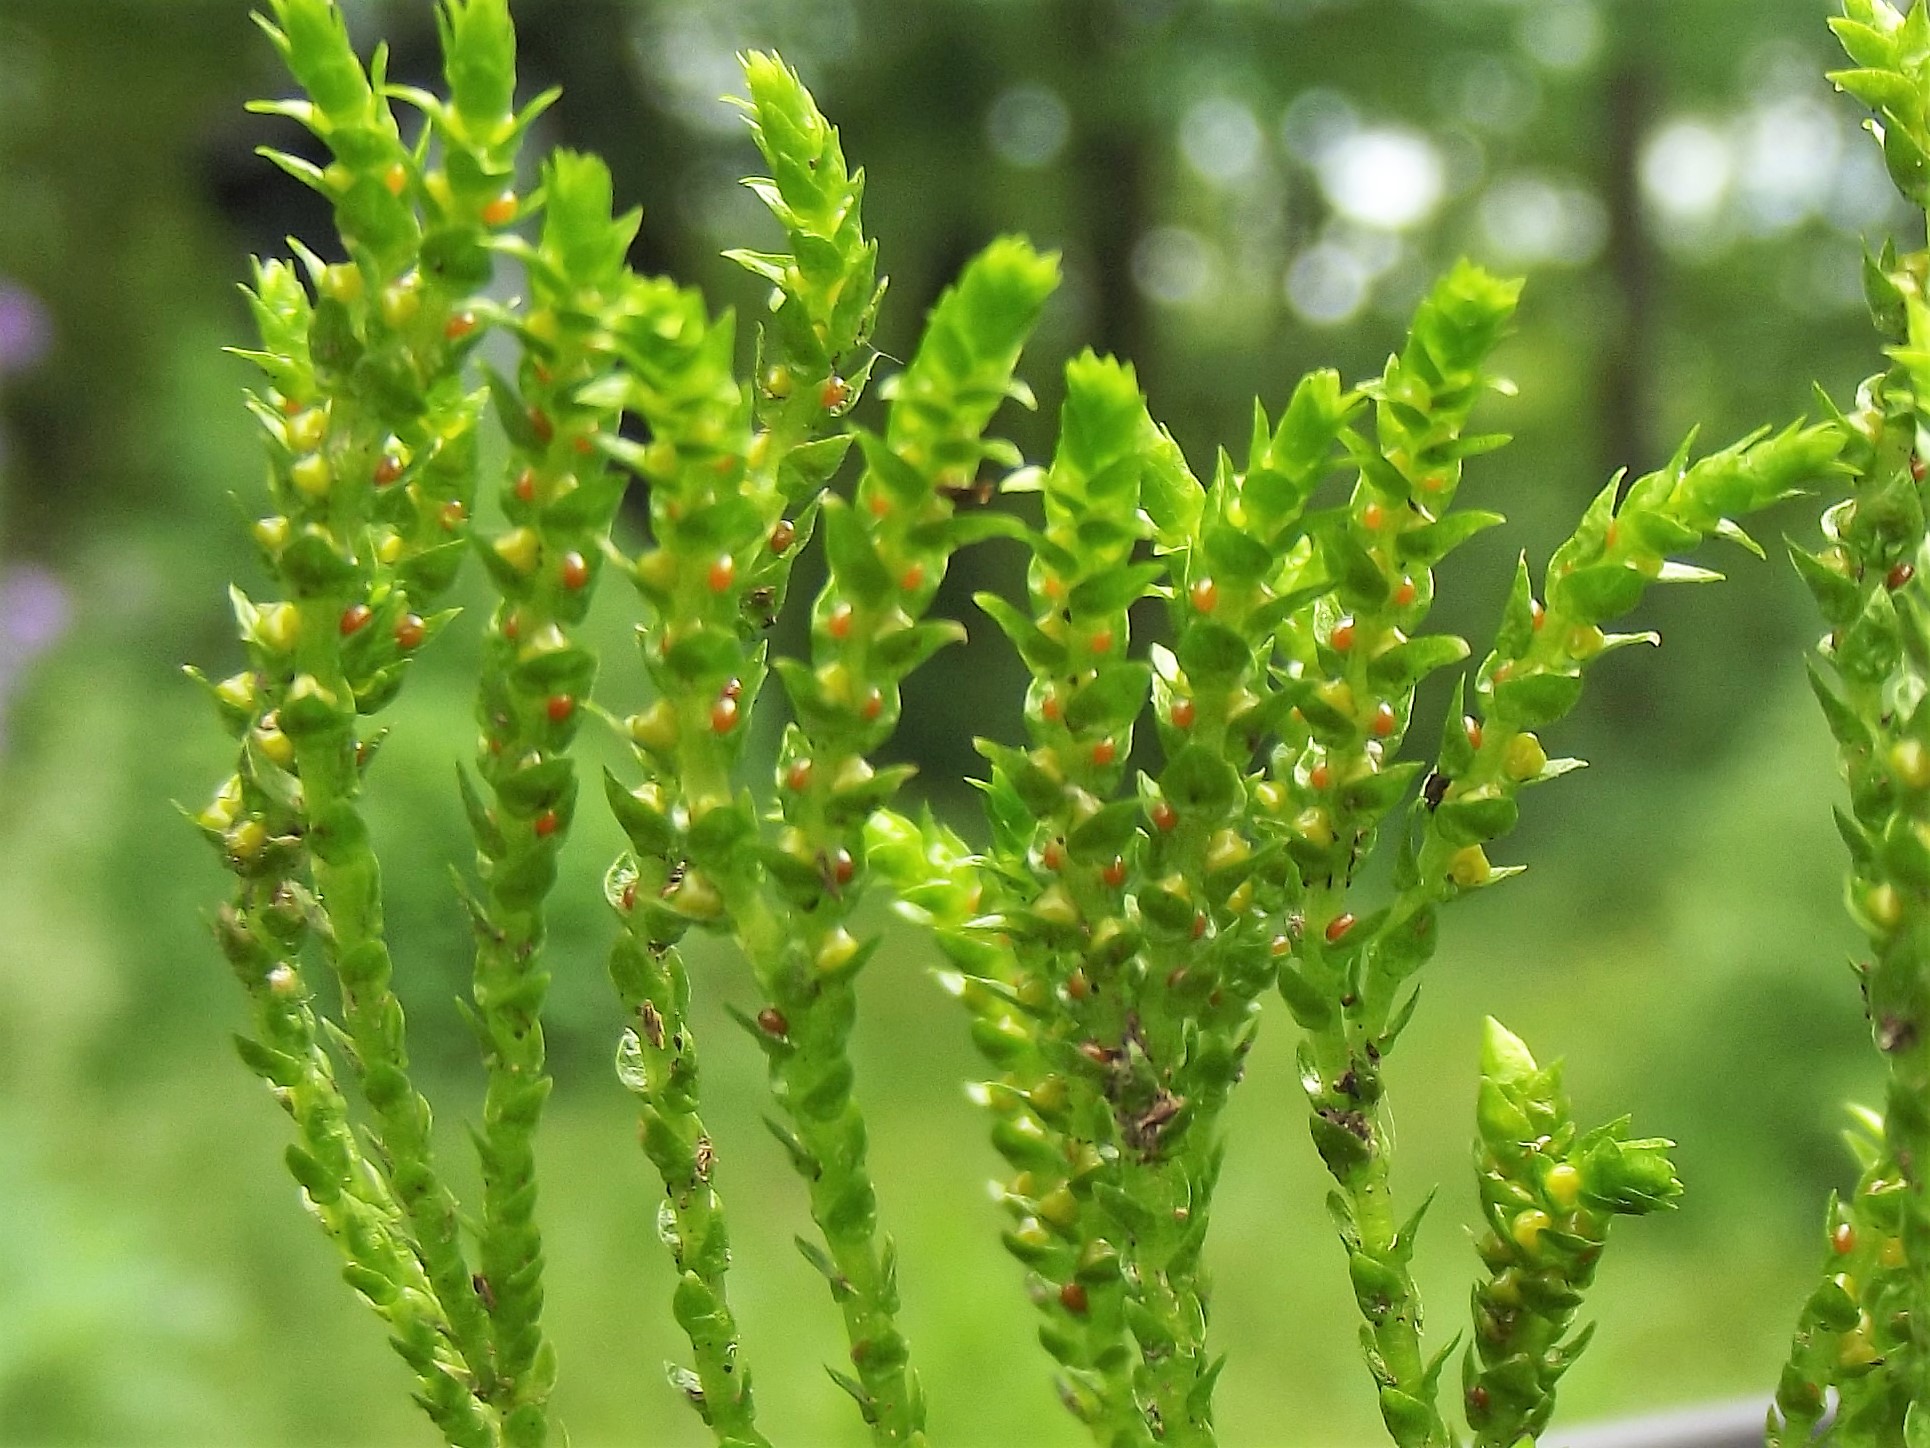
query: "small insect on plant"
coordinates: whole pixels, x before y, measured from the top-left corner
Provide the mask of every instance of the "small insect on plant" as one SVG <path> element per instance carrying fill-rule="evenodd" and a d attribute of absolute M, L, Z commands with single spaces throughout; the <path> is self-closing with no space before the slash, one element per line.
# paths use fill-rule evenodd
<path fill-rule="evenodd" d="M 1086 352 L 1066 365 L 1056 448 L 1036 463 L 989 430 L 1005 401 L 1030 402 L 1020 354 L 1060 276 L 1056 259 L 1011 236 L 980 251 L 932 309 L 908 362 L 881 357 L 869 340 L 885 286 L 863 222 L 864 181 L 795 74 L 772 55 L 744 57 L 742 108 L 770 177 L 749 183 L 783 234 L 782 250 L 730 254 L 772 289 L 740 374 L 737 324 L 691 289 L 629 269 L 637 213 L 616 214 L 605 164 L 572 151 L 521 155 L 553 92 L 519 103 L 506 0 L 442 0 L 442 93 L 390 84 L 382 50 L 361 59 L 332 0 L 271 0 L 262 26 L 302 93 L 261 107 L 306 127 L 328 158 L 269 157 L 331 203 L 345 262 L 296 252 L 255 266 L 252 409 L 270 459 L 258 542 L 271 601 L 233 594 L 245 665 L 207 688 L 237 743 L 236 767 L 195 820 L 236 876 L 215 931 L 253 1010 L 240 1052 L 295 1124 L 287 1165 L 448 1443 L 535 1448 L 555 1427 L 533 1144 L 549 1093 L 542 1020 L 551 971 L 588 968 L 547 946 L 546 907 L 582 797 L 573 747 L 587 717 L 612 722 L 633 754 L 599 791 L 629 845 L 606 873 L 618 1080 L 635 1095 L 690 1358 L 669 1377 L 722 1445 L 766 1445 L 731 1297 L 722 1144 L 706 1128 L 683 942 L 694 932 L 733 942 L 760 1003 L 736 1017 L 766 1059 L 776 1135 L 800 1177 L 815 1236 L 798 1240 L 841 1315 L 848 1368 L 832 1371 L 878 1445 L 926 1443 L 925 1414 L 851 1058 L 859 985 L 880 943 L 859 906 L 880 890 L 929 931 L 992 1077 L 973 1088 L 989 1117 L 1006 1225 L 1064 1405 L 1108 1448 L 1215 1443 L 1205 1256 L 1231 1098 L 1277 992 L 1357 1309 L 1369 1389 L 1400 1448 L 1533 1443 L 1590 1331 L 1574 1327 L 1615 1219 L 1671 1207 L 1680 1190 L 1665 1141 L 1575 1120 L 1559 1072 L 1490 1020 L 1481 1054 L 1474 1146 L 1483 1220 L 1467 1330 L 1430 1341 L 1410 1261 L 1430 1198 L 1397 1201 L 1386 1076 L 1449 907 L 1519 871 L 1490 858 L 1516 825 L 1524 791 L 1580 767 L 1545 747 L 1600 657 L 1655 635 L 1609 632 L 1654 586 L 1716 579 L 1680 556 L 1800 489 L 1853 490 L 1825 514 L 1826 547 L 1795 555 L 1831 626 L 1814 675 L 1851 783 L 1852 909 L 1873 940 L 1862 978 L 1892 1082 L 1884 1116 L 1864 1119 L 1860 1188 L 1829 1211 L 1826 1278 L 1805 1308 L 1771 1437 L 1804 1443 L 1837 1393 L 1831 1436 L 1850 1444 L 1930 1441 L 1917 1401 L 1930 1398 L 1930 1053 L 1922 923 L 1930 917 L 1930 729 L 1921 478 L 1930 366 L 1925 257 L 1883 253 L 1868 280 L 1892 364 L 1843 412 L 1606 484 L 1542 570 L 1523 560 L 1484 647 L 1426 627 L 1445 558 L 1502 518 L 1457 504 L 1466 466 L 1508 439 L 1473 430 L 1521 285 L 1462 262 L 1435 284 L 1379 376 L 1313 371 L 1202 470 L 1150 416 L 1130 363 Z M 472 561 L 492 587 L 475 680 L 475 759 L 459 778 L 477 858 L 460 894 L 475 931 L 471 1015 L 485 1069 L 478 1199 L 458 1202 L 410 1065 L 365 797 L 383 786 L 375 721 L 457 615 L 437 604 Z M 1027 670 L 1023 741 L 981 740 L 984 850 L 943 821 L 892 810 L 911 768 L 881 763 L 912 673 L 965 629 L 932 609 L 955 553 L 978 546 L 1023 550 L 1024 595 L 976 599 Z M 1920 205 L 1930 164 L 1930 17 L 1853 0 L 1837 26 L 1893 175 Z M 647 707 L 617 720 L 596 705 L 599 664 L 580 627 L 606 574 L 634 589 Z M 798 653 L 773 646 L 799 556 L 817 542 L 826 572 Z M 1439 674 L 1453 701 L 1439 741 L 1410 739 L 1418 692 Z M 747 746 L 760 702 L 784 715 L 774 765 Z M 626 553 L 611 530 L 633 488 L 648 540 Z M 507 372 L 479 360 L 492 333 L 515 355 Z M 517 272 L 524 301 L 497 301 L 497 268 Z"/>

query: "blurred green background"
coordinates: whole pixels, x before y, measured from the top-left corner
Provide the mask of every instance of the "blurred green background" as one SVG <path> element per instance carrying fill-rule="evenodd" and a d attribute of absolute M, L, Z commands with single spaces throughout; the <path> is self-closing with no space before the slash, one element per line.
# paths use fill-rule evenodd
<path fill-rule="evenodd" d="M 868 214 L 893 282 L 879 343 L 903 356 L 924 308 L 973 247 L 1009 228 L 1064 249 L 1068 279 L 1026 368 L 1050 412 L 1059 360 L 1087 342 L 1124 352 L 1198 466 L 1244 435 L 1253 393 L 1276 409 L 1306 366 L 1373 372 L 1430 273 L 1460 252 L 1531 278 L 1506 367 L 1524 387 L 1481 419 L 1519 441 L 1471 470 L 1468 498 L 1514 520 L 1463 551 L 1443 585 L 1445 625 L 1484 638 L 1518 548 L 1541 558 L 1612 469 L 1655 467 L 1698 419 L 1710 444 L 1809 408 L 1812 378 L 1842 399 L 1877 361 L 1857 296 L 1861 238 L 1917 234 L 1821 72 L 1832 53 L 1819 0 L 522 0 L 526 83 L 567 87 L 543 139 L 602 149 L 646 218 L 635 259 L 755 308 L 757 288 L 715 257 L 768 225 L 736 182 L 755 162 L 730 109 L 734 51 L 775 45 L 800 67 L 871 177 Z M 398 1446 L 431 1442 L 374 1320 L 353 1302 L 279 1163 L 285 1122 L 229 1051 L 241 1004 L 203 929 L 224 877 L 170 803 L 198 801 L 225 770 L 228 746 L 177 668 L 236 666 L 222 586 L 258 581 L 231 496 L 251 507 L 261 467 L 224 344 L 246 338 L 233 281 L 291 230 L 320 245 L 327 218 L 251 148 L 290 138 L 240 105 L 283 86 L 241 0 L 0 0 L 0 1444 Z M 1666 649 L 1615 654 L 1552 743 L 1595 766 L 1532 799 L 1501 859 L 1533 861 L 1527 878 L 1456 910 L 1419 1019 L 1391 1071 L 1407 1200 L 1444 1184 L 1418 1263 L 1440 1341 L 1462 1320 L 1475 1196 L 1466 1162 L 1479 1017 L 1492 1010 L 1569 1068 L 1581 1107 L 1677 1137 L 1689 1194 L 1679 1215 L 1622 1233 L 1594 1302 L 1602 1332 L 1564 1391 L 1567 1420 L 1768 1390 L 1816 1253 L 1822 1196 L 1847 1179 L 1838 1102 L 1876 1089 L 1845 957 L 1829 746 L 1800 681 L 1809 604 L 1774 548 L 1768 564 L 1731 552 L 1731 583 L 1646 603 Z M 996 1164 L 958 1084 L 976 1071 L 961 1017 L 930 983 L 925 946 L 903 931 L 867 979 L 859 1064 L 936 1441 L 959 1448 L 1082 1441 L 1056 1405 L 984 1183 Z M 608 1059 L 621 1022 L 601 969 L 609 932 L 596 886 L 616 834 L 586 814 L 555 913 L 554 1097 L 542 1159 L 561 1416 L 578 1448 L 706 1441 L 658 1369 L 677 1354 L 651 1179 Z M 1378 1432 L 1290 1064 L 1288 1023 L 1276 1009 L 1238 1102 L 1212 1253 L 1229 1445 L 1368 1444 Z M 837 1353 L 834 1311 L 792 1246 L 802 1198 L 758 1119 L 761 1064 L 720 1003 L 754 1004 L 744 972 L 719 951 L 698 959 L 712 1116 L 739 1251 L 734 1285 L 768 1423 L 793 1445 L 859 1443 L 856 1419 L 818 1367 Z M 465 931 L 446 873 L 466 853 L 451 771 L 468 746 L 464 644 L 451 637 L 404 695 L 372 798 L 417 1058 L 457 1164 L 480 1075 L 450 1000 L 466 976 Z M 935 804 L 966 820 L 970 734 L 1016 731 L 1019 680 L 990 629 L 921 675 L 901 743 Z M 391 36 L 404 79 L 433 67 L 430 0 L 353 4 L 358 34 Z M 641 692 L 625 643 L 631 600 L 608 589 L 597 614 L 613 707 Z M 956 570 L 948 598 L 1015 581 L 1016 557 L 985 552 Z M 1814 509 L 1796 503 L 1758 531 L 1810 535 Z M 1034 455 L 1048 433 L 1021 415 L 1008 425 Z"/>

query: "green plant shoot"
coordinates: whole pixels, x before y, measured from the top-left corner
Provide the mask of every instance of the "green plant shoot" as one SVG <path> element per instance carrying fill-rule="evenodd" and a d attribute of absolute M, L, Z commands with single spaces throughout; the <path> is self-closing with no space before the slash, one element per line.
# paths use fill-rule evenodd
<path fill-rule="evenodd" d="M 1475 1159 L 1485 1220 L 1457 1413 L 1440 1389 L 1461 1338 L 1431 1344 L 1410 1262 L 1429 1200 L 1397 1205 L 1385 1067 L 1414 1011 L 1444 906 L 1519 872 L 1488 855 L 1518 823 L 1521 792 L 1581 766 L 1546 751 L 1596 658 L 1656 635 L 1608 632 L 1654 585 L 1718 579 L 1679 556 L 1717 537 L 1757 550 L 1738 521 L 1839 473 L 1854 491 L 1825 516 L 1826 549 L 1795 556 L 1831 627 L 1814 678 L 1850 780 L 1851 907 L 1875 954 L 1859 971 L 1890 1081 L 1884 1116 L 1862 1119 L 1859 1190 L 1830 1207 L 1829 1274 L 1807 1303 L 1770 1426 L 1774 1444 L 1808 1442 L 1836 1391 L 1835 1442 L 1921 1444 L 1930 1389 L 1930 1050 L 1922 921 L 1930 921 L 1930 632 L 1920 460 L 1930 428 L 1930 263 L 1885 250 L 1867 280 L 1893 365 L 1824 425 L 1768 432 L 1603 488 L 1536 580 L 1524 556 L 1481 662 L 1464 638 L 1426 631 L 1440 563 L 1501 516 L 1459 505 L 1470 462 L 1508 439 L 1474 430 L 1521 287 L 1463 261 L 1431 288 L 1381 374 L 1351 385 L 1320 369 L 1199 471 L 1151 415 L 1131 364 L 1085 351 L 1066 365 L 1055 447 L 1036 465 L 992 430 L 1004 403 L 1033 404 L 1019 362 L 1059 278 L 1058 259 L 1013 236 L 986 245 L 934 305 L 905 364 L 870 344 L 885 288 L 863 214 L 865 179 L 793 70 L 772 55 L 745 56 L 743 111 L 768 175 L 750 181 L 782 243 L 728 254 L 770 288 L 757 326 L 626 260 L 639 226 L 596 156 L 519 154 L 550 93 L 516 109 L 516 39 L 505 0 L 442 0 L 443 94 L 389 84 L 382 50 L 363 63 L 332 0 L 271 0 L 262 26 L 304 95 L 261 107 L 305 126 L 330 158 L 268 157 L 330 201 L 346 262 L 264 260 L 249 287 L 270 512 L 253 526 L 274 601 L 233 597 L 247 667 L 206 687 L 239 748 L 235 769 L 194 819 L 236 877 L 214 929 L 252 1010 L 240 1052 L 295 1123 L 287 1163 L 356 1291 L 381 1318 L 436 1431 L 461 1448 L 539 1448 L 556 1437 L 537 1183 L 549 981 L 548 904 L 581 799 L 573 748 L 585 719 L 608 721 L 635 755 L 600 791 L 629 847 L 607 872 L 618 1081 L 634 1095 L 690 1360 L 667 1374 L 722 1448 L 768 1448 L 730 1286 L 724 1152 L 706 1124 L 685 943 L 694 931 L 734 945 L 755 1005 L 733 1012 L 766 1063 L 772 1132 L 799 1176 L 813 1233 L 796 1239 L 842 1319 L 835 1380 L 880 1448 L 930 1442 L 851 1049 L 861 981 L 884 943 L 859 909 L 881 882 L 932 935 L 994 1078 L 974 1086 L 1005 1169 L 997 1193 L 1062 1401 L 1105 1448 L 1207 1448 L 1216 1443 L 1209 1237 L 1230 1104 L 1273 994 L 1281 995 L 1378 1410 L 1397 1448 L 1513 1448 L 1539 1439 L 1592 1328 L 1574 1326 L 1615 1218 L 1671 1207 L 1681 1190 L 1664 1140 L 1577 1126 L 1555 1067 L 1491 1019 L 1482 1048 Z M 434 608 L 472 554 L 493 589 L 475 684 L 476 757 L 457 779 L 474 840 L 472 1022 L 483 1056 L 479 1200 L 465 1211 L 431 1147 L 431 1109 L 413 1081 L 363 791 L 376 787 L 377 715 L 455 614 Z M 976 599 L 1026 668 L 1023 743 L 979 739 L 987 846 L 891 807 L 914 770 L 885 761 L 911 673 L 965 632 L 937 601 L 958 552 L 982 544 L 1026 551 L 1024 596 Z M 1847 0 L 1841 85 L 1871 106 L 1891 174 L 1917 204 L 1930 200 L 1930 11 Z M 603 708 L 583 624 L 607 572 L 634 584 L 646 704 L 621 720 Z M 818 541 L 825 573 L 799 654 L 772 648 L 799 558 Z M 1430 679 L 1456 676 L 1438 749 L 1408 737 Z M 478 487 L 490 418 L 504 458 L 494 489 Z M 518 349 L 506 373 L 479 361 L 492 331 Z M 628 543 L 621 510 L 634 480 L 647 536 Z M 498 262 L 521 271 L 522 300 L 494 299 Z"/>

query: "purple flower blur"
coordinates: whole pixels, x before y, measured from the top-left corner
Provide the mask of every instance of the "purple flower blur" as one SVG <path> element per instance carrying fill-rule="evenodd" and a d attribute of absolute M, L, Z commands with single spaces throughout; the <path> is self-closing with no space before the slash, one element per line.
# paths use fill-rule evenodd
<path fill-rule="evenodd" d="M 10 697 L 16 692 L 29 665 L 61 639 L 71 620 L 69 592 L 53 572 L 30 563 L 0 574 L 0 755 L 4 755 L 6 715 Z"/>
<path fill-rule="evenodd" d="M 50 344 L 51 329 L 45 308 L 33 295 L 0 278 L 0 376 L 30 368 L 43 358 Z"/>

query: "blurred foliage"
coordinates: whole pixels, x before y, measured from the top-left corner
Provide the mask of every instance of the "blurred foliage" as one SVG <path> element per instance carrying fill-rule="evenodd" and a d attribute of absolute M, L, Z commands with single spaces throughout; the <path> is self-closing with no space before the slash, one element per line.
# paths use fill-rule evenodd
<path fill-rule="evenodd" d="M 1823 0 L 528 0 L 520 6 L 530 78 L 569 88 L 547 138 L 602 150 L 647 220 L 633 259 L 754 307 L 759 290 L 714 253 L 758 231 L 749 141 L 714 97 L 733 86 L 732 52 L 775 47 L 797 64 L 871 177 L 868 213 L 892 281 L 878 345 L 902 356 L 925 305 L 977 244 L 1009 228 L 1064 250 L 1070 282 L 1027 369 L 1050 416 L 1059 359 L 1085 343 L 1121 349 L 1197 464 L 1315 362 L 1372 372 L 1425 278 L 1459 252 L 1530 275 L 1519 331 L 1501 358 L 1525 391 L 1483 415 L 1520 442 L 1470 472 L 1471 499 L 1515 520 L 1466 549 L 1443 627 L 1483 631 L 1497 612 L 1512 551 L 1545 552 L 1613 467 L 1651 468 L 1695 419 L 1717 440 L 1804 409 L 1812 376 L 1839 394 L 1874 365 L 1854 284 L 1860 239 L 1896 222 L 1848 105 L 1828 96 Z M 252 572 L 228 494 L 251 495 L 260 465 L 221 344 L 242 338 L 244 255 L 324 232 L 309 198 L 250 151 L 296 138 L 239 108 L 276 79 L 242 0 L 12 0 L 0 9 L 0 281 L 39 302 L 49 335 L 32 366 L 0 349 L 0 576 L 37 564 L 62 581 L 73 620 L 61 644 L 29 664 L 0 649 L 0 1224 L 0 1443 L 338 1444 L 423 1441 L 393 1362 L 346 1293 L 278 1167 L 284 1130 L 227 1051 L 241 1006 L 201 924 L 219 872 L 166 801 L 197 796 L 225 747 L 174 664 L 231 665 L 221 584 Z M 1788 569 L 1731 554 L 1732 583 L 1644 607 L 1667 647 L 1616 655 L 1556 743 L 1596 764 L 1532 803 L 1518 844 L 1535 871 L 1465 912 L 1394 1076 L 1408 1200 L 1441 1180 L 1440 1221 L 1476 1219 L 1467 1155 L 1480 1016 L 1505 998 L 1510 1025 L 1571 1065 L 1584 1117 L 1624 1108 L 1682 1142 L 1683 1211 L 1627 1246 L 1596 1294 L 1603 1330 L 1564 1400 L 1572 1417 L 1769 1388 L 1807 1268 L 1817 1203 L 1850 1173 L 1835 1141 L 1838 1099 L 1875 1090 L 1847 972 L 1827 739 L 1797 681 L 1810 607 Z M 963 1028 L 925 979 L 925 947 L 908 934 L 867 980 L 858 1061 L 941 1442 L 1070 1444 L 978 1182 L 993 1163 L 955 1083 L 975 1070 Z M 618 1028 L 595 884 L 615 833 L 586 814 L 554 912 L 557 1102 L 544 1150 L 561 1414 L 577 1444 L 698 1441 L 656 1368 L 674 1346 L 650 1183 L 607 1059 Z M 1237 1444 L 1367 1441 L 1375 1414 L 1354 1380 L 1348 1298 L 1276 1022 L 1240 1100 L 1214 1246 L 1216 1334 L 1239 1349 L 1221 1390 L 1224 1434 Z M 449 1132 L 474 1112 L 481 1080 L 449 999 L 466 970 L 467 937 L 443 864 L 466 851 L 451 764 L 467 747 L 467 645 L 453 633 L 398 712 L 377 795 L 402 987 Z M 832 1325 L 789 1241 L 802 1207 L 758 1121 L 760 1064 L 720 1016 L 742 976 L 697 959 L 728 1192 L 773 1208 L 737 1227 L 743 1319 L 770 1416 L 813 1444 L 851 1438 L 812 1352 Z M 972 732 L 1016 733 L 1021 675 L 989 628 L 918 680 L 900 739 L 941 809 L 956 799 Z M 414 80 L 434 52 L 427 0 L 363 3 L 356 18 L 397 38 L 397 71 Z M 1438 1316 L 1454 1311 L 1473 1256 L 1444 1228 L 1425 1240 L 1416 1270 Z M 987 550 L 954 571 L 940 609 L 1016 573 L 1017 554 Z M 590 625 L 614 649 L 631 622 L 612 594 Z"/>

